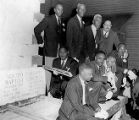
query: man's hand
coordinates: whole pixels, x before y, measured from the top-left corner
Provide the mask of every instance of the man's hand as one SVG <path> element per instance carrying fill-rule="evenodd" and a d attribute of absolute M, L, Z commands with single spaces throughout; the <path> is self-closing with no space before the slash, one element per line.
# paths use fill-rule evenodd
<path fill-rule="evenodd" d="M 112 98 L 113 94 L 113 92 L 112 91 L 108 91 L 106 95 L 106 100 L 108 100 Z"/>
<path fill-rule="evenodd" d="M 101 107 L 100 106 L 95 109 L 96 112 L 100 112 L 101 111 Z"/>
<path fill-rule="evenodd" d="M 135 73 L 130 70 L 127 72 L 129 78 L 132 80 L 134 80 L 138 77 L 137 76 Z"/>
<path fill-rule="evenodd" d="M 85 62 L 89 63 L 90 61 L 89 55 L 87 58 L 86 56 Z"/>
<path fill-rule="evenodd" d="M 127 49 L 124 53 L 123 59 L 127 59 L 128 58 L 128 54 Z"/>
<path fill-rule="evenodd" d="M 112 87 L 112 91 L 113 93 L 117 92 L 117 87 L 115 86 L 116 87 Z"/>
<path fill-rule="evenodd" d="M 79 61 L 75 56 L 74 58 L 78 63 Z"/>
<path fill-rule="evenodd" d="M 71 72 L 69 72 L 69 77 L 72 77 L 73 76 Z"/>
<path fill-rule="evenodd" d="M 53 74 L 57 76 L 58 75 L 59 75 L 57 71 L 55 70 L 54 69 Z"/>
<path fill-rule="evenodd" d="M 39 47 L 43 47 L 44 45 L 44 43 L 38 45 Z"/>
<path fill-rule="evenodd" d="M 102 111 L 95 113 L 95 117 L 98 118 L 103 119 L 107 119 L 109 115 L 108 112 L 102 109 L 100 110 Z"/>

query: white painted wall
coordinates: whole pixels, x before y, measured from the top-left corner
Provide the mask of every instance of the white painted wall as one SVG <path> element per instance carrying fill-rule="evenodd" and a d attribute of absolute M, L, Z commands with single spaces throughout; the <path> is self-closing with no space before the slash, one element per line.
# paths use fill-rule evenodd
<path fill-rule="evenodd" d="M 37 55 L 38 51 L 38 46 L 36 45 L 32 45 L 32 38 L 34 26 L 39 23 L 35 20 L 34 16 L 37 12 L 38 14 L 40 10 L 40 2 L 43 2 L 40 0 L 0 0 L 0 69 L 11 69 L 20 68 L 31 67 L 32 65 L 32 55 Z"/>

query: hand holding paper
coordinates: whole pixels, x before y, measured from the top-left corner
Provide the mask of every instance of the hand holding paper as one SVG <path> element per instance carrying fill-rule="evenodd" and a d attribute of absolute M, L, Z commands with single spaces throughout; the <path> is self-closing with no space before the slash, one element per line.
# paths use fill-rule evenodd
<path fill-rule="evenodd" d="M 109 115 L 108 116 L 108 112 L 102 109 L 100 110 L 102 111 L 95 113 L 95 117 L 98 118 L 103 119 L 107 119 Z"/>
<path fill-rule="evenodd" d="M 108 100 L 112 98 L 113 94 L 113 92 L 112 91 L 108 91 L 106 95 L 106 100 Z"/>

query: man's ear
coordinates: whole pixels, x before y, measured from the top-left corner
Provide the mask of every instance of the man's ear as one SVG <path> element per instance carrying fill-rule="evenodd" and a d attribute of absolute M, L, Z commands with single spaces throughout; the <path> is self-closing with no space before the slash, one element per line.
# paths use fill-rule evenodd
<path fill-rule="evenodd" d="M 78 13 L 78 9 L 76 7 L 76 13 Z"/>
<path fill-rule="evenodd" d="M 56 8 L 52 9 L 55 11 L 53 12 L 56 12 Z"/>

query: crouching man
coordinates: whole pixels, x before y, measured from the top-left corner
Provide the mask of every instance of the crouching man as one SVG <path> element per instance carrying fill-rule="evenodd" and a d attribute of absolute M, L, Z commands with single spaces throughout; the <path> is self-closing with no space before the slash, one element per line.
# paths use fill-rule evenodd
<path fill-rule="evenodd" d="M 55 59 L 54 58 L 53 65 L 51 65 L 55 68 L 61 69 L 62 70 L 67 71 L 72 74 L 71 75 L 71 76 L 75 76 L 77 72 L 78 67 L 78 63 L 75 61 L 77 60 L 75 60 L 68 55 L 68 50 L 65 46 L 61 46 L 59 50 L 59 57 Z M 55 71 L 54 71 L 52 75 L 52 78 L 50 84 L 50 90 L 49 90 L 51 94 L 54 98 L 63 98 L 65 93 L 65 91 L 67 84 L 71 78 L 72 77 L 68 77 L 57 73 L 59 72 Z"/>
<path fill-rule="evenodd" d="M 93 78 L 93 70 L 90 64 L 91 63 L 84 63 L 79 66 L 79 75 L 78 75 L 71 80 L 69 82 L 66 89 L 65 96 L 63 102 L 59 111 L 59 118 L 58 116 L 57 120 L 97 120 L 100 118 L 105 118 L 105 120 L 108 116 L 108 113 L 100 108 L 100 107 L 97 102 L 101 88 L 101 84 L 100 82 L 92 83 L 91 78 Z"/>

